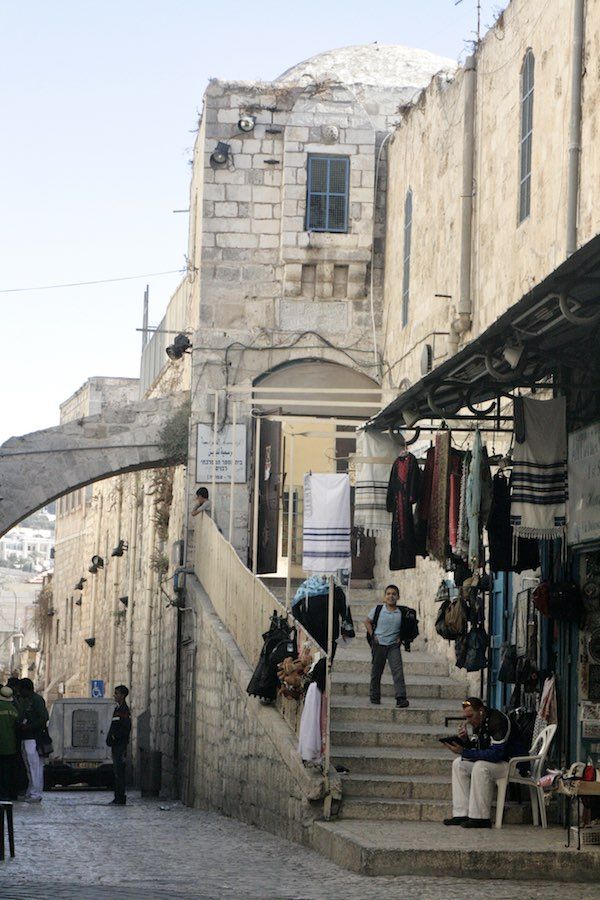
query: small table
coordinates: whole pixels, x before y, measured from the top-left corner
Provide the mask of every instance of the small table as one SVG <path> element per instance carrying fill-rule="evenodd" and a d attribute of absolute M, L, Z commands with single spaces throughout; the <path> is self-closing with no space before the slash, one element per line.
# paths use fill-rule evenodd
<path fill-rule="evenodd" d="M 558 793 L 567 797 L 567 814 L 566 818 L 567 836 L 567 842 L 566 847 L 570 847 L 571 833 L 570 817 L 571 799 L 575 798 L 577 805 L 577 849 L 581 850 L 581 826 L 580 801 L 582 797 L 600 797 L 600 782 L 590 782 L 579 780 L 578 781 L 568 782 L 561 781 L 560 785 L 557 790 Z"/>

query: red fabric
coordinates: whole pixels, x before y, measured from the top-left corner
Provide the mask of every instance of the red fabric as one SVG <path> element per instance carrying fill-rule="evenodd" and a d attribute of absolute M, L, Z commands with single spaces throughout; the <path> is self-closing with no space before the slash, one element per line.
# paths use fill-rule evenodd
<path fill-rule="evenodd" d="M 461 488 L 462 466 L 463 454 L 457 450 L 451 449 L 450 454 L 449 497 L 449 541 L 452 547 L 455 547 L 457 543 Z"/>

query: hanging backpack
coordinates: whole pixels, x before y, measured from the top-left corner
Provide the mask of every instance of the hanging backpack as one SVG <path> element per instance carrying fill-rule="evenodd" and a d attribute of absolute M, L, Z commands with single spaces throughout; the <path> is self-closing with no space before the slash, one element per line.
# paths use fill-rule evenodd
<path fill-rule="evenodd" d="M 446 609 L 445 616 L 445 623 L 447 632 L 450 636 L 450 639 L 455 639 L 465 634 L 466 632 L 469 619 L 466 605 L 462 597 L 451 601 Z"/>
<path fill-rule="evenodd" d="M 450 632 L 446 624 L 446 614 L 451 602 L 450 600 L 445 600 L 441 605 L 435 623 L 435 630 L 441 637 L 447 640 L 452 640 L 457 636 Z"/>
<path fill-rule="evenodd" d="M 419 634 L 418 621 L 415 610 L 405 606 L 400 607 L 402 615 L 400 634 L 400 640 L 407 652 L 410 652 L 410 645 L 416 638 Z"/>
<path fill-rule="evenodd" d="M 472 628 L 467 637 L 467 649 L 465 659 L 465 667 L 468 672 L 472 672 L 479 671 L 487 666 L 487 658 L 488 636 L 485 630 L 482 626 L 477 626 Z"/>

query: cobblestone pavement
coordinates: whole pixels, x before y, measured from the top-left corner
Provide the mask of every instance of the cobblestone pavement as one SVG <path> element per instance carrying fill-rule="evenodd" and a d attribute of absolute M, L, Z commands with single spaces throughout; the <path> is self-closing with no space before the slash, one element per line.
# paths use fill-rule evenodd
<path fill-rule="evenodd" d="M 108 807 L 109 794 L 68 792 L 46 795 L 41 805 L 15 805 L 16 858 L 0 863 L 0 900 L 142 900 L 241 898 L 250 900 L 376 900 L 395 898 L 418 900 L 464 900 L 465 893 L 495 900 L 534 900 L 541 896 L 546 900 L 600 898 L 600 886 L 504 881 L 475 881 L 468 884 L 457 879 L 358 876 L 340 868 L 314 852 L 218 814 L 189 809 L 177 804 L 134 797 L 126 807 Z"/>

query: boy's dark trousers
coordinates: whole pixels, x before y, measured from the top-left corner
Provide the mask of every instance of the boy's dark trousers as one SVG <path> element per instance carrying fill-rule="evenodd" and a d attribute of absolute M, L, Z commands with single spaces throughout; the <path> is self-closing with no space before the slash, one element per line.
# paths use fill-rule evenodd
<path fill-rule="evenodd" d="M 115 801 L 118 803 L 126 803 L 126 762 L 127 744 L 117 744 L 112 747 L 112 754 L 114 774 L 114 789 Z"/>
<path fill-rule="evenodd" d="M 395 697 L 397 701 L 406 699 L 406 688 L 403 671 L 403 666 L 400 646 L 397 642 L 389 645 L 383 645 L 373 642 L 372 649 L 372 659 L 370 689 L 370 700 L 379 701 L 381 696 L 381 678 L 385 667 L 386 659 L 389 663 L 393 680 Z"/>

